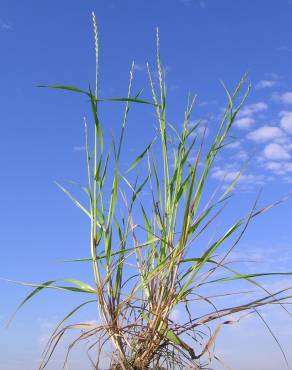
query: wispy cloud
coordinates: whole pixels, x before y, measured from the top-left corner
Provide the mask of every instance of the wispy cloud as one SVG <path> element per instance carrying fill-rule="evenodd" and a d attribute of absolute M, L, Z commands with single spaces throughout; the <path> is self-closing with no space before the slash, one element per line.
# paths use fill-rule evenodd
<path fill-rule="evenodd" d="M 278 82 L 274 80 L 270 80 L 264 79 L 265 80 L 260 80 L 255 86 L 256 89 L 258 90 L 263 89 L 270 88 L 276 85 L 277 83 Z"/>
<path fill-rule="evenodd" d="M 247 138 L 253 141 L 258 142 L 265 142 L 273 140 L 281 137 L 285 134 L 284 133 L 280 128 L 273 126 L 263 126 L 251 132 L 247 135 Z"/>
<path fill-rule="evenodd" d="M 186 5 L 190 5 L 193 1 L 194 0 L 179 0 L 182 4 Z"/>
<path fill-rule="evenodd" d="M 261 114 L 268 109 L 268 105 L 266 103 L 262 102 L 258 102 L 253 104 L 247 105 L 238 112 L 237 118 L 235 122 L 235 126 L 241 129 L 248 129 L 252 127 L 255 123 L 255 116 Z"/>
<path fill-rule="evenodd" d="M 47 318 L 43 318 L 41 317 L 36 319 L 39 324 L 40 331 L 39 342 L 42 347 L 45 343 L 46 344 L 50 337 L 51 333 L 53 329 L 56 325 L 54 321 Z"/>
<path fill-rule="evenodd" d="M 235 141 L 230 143 L 225 147 L 228 149 L 236 149 L 240 148 L 241 144 L 239 141 Z"/>
<path fill-rule="evenodd" d="M 208 2 L 205 0 L 181 0 L 179 1 L 185 5 L 189 5 L 193 4 L 197 5 L 201 8 L 203 9 L 207 7 L 208 6 Z"/>
<path fill-rule="evenodd" d="M 213 171 L 211 175 L 214 179 L 220 180 L 220 181 L 229 183 L 234 181 L 238 176 L 240 172 L 240 171 L 228 168 L 224 168 L 217 166 L 219 167 L 214 167 Z"/>
<path fill-rule="evenodd" d="M 292 111 L 282 111 L 279 113 L 280 119 L 280 125 L 287 133 L 292 134 Z"/>
<path fill-rule="evenodd" d="M 292 48 L 286 45 L 281 45 L 278 49 L 278 51 L 287 52 L 291 52 L 292 50 Z"/>
<path fill-rule="evenodd" d="M 255 121 L 255 119 L 251 117 L 243 117 L 236 120 L 235 121 L 235 126 L 241 129 L 248 129 L 254 125 Z"/>
<path fill-rule="evenodd" d="M 174 91 L 175 91 L 180 88 L 179 85 L 175 84 L 171 84 L 169 88 L 169 90 L 173 92 Z"/>
<path fill-rule="evenodd" d="M 277 93 L 273 94 L 273 100 L 283 104 L 286 105 L 291 105 L 292 103 L 292 92 L 289 91 L 282 94 Z"/>
<path fill-rule="evenodd" d="M 185 315 L 184 311 L 179 308 L 175 308 L 171 311 L 170 315 L 170 319 L 177 323 L 178 322 L 182 320 L 183 319 L 185 319 Z"/>
<path fill-rule="evenodd" d="M 264 102 L 258 102 L 253 104 L 247 105 L 239 111 L 238 116 L 239 117 L 245 117 L 249 116 L 249 117 L 259 113 L 261 113 L 267 110 L 268 109 L 268 105 Z"/>
<path fill-rule="evenodd" d="M 146 69 L 145 65 L 140 64 L 136 63 L 134 65 L 134 69 L 137 71 L 141 72 L 145 71 L 145 67 Z"/>
<path fill-rule="evenodd" d="M 236 180 L 239 175 L 240 177 L 238 181 L 239 186 L 240 185 L 252 185 L 250 186 L 259 185 L 263 185 L 265 182 L 265 176 L 262 174 L 242 173 L 241 176 L 240 171 L 233 166 L 232 165 L 228 165 L 223 167 L 219 166 L 214 167 L 214 168 L 212 172 L 211 177 L 222 182 L 226 184 L 229 184 Z"/>
<path fill-rule="evenodd" d="M 218 102 L 217 100 L 213 100 L 209 101 L 203 101 L 198 104 L 200 107 L 206 107 L 211 105 L 215 105 L 219 103 Z"/>
<path fill-rule="evenodd" d="M 272 72 L 268 72 L 264 74 L 266 75 L 265 76 L 270 79 L 276 80 L 280 80 L 281 79 L 281 75 L 277 74 L 279 73 Z"/>
<path fill-rule="evenodd" d="M 74 147 L 73 148 L 73 152 L 85 151 L 86 147 L 85 149 L 85 146 L 76 146 Z"/>
<path fill-rule="evenodd" d="M 286 183 L 291 184 L 292 184 L 292 177 L 290 176 L 285 176 L 283 179 Z M 291 164 L 291 173 L 292 171 L 292 162 Z M 292 261 L 292 258 L 291 259 Z"/>
<path fill-rule="evenodd" d="M 242 161 L 246 161 L 249 157 L 248 153 L 244 150 L 243 149 L 239 150 L 235 155 L 234 158 L 239 160 Z"/>
<path fill-rule="evenodd" d="M 269 170 L 278 175 L 283 175 L 288 174 L 292 172 L 292 162 L 285 162 L 267 161 L 264 166 L 266 170 Z M 287 181 L 287 178 L 284 178 L 284 181 L 289 182 L 291 181 Z"/>
<path fill-rule="evenodd" d="M 292 253 L 290 245 L 287 245 L 285 241 L 278 241 L 277 244 L 271 242 L 271 244 L 259 245 L 255 246 L 251 245 L 242 245 L 243 249 L 234 251 L 230 260 L 234 258 L 239 260 L 246 261 L 245 266 L 245 270 L 250 273 L 264 271 L 270 271 L 277 266 L 277 271 L 286 270 L 287 272 L 286 266 L 290 264 L 292 259 Z M 275 286 L 275 290 L 271 281 L 269 281 L 269 287 L 270 291 L 277 291 L 281 290 L 281 288 L 285 288 L 283 286 L 278 289 Z M 289 278 L 290 284 L 287 283 L 286 288 L 292 284 L 291 278 Z M 285 279 L 281 277 L 281 282 L 284 283 Z"/>
<path fill-rule="evenodd" d="M 200 0 L 199 5 L 201 8 L 206 8 L 208 5 L 207 1 L 201 1 Z"/>
<path fill-rule="evenodd" d="M 5 21 L 1 19 L 0 20 L 0 29 L 4 30 L 9 31 L 13 30 L 13 27 L 11 23 L 7 21 Z"/>
<path fill-rule="evenodd" d="M 207 119 L 203 119 L 200 121 L 200 125 L 191 133 L 189 137 L 192 138 L 193 138 L 198 135 L 200 138 L 209 136 L 210 130 L 207 126 L 209 121 Z M 199 123 L 195 121 L 189 123 L 189 129 L 191 129 Z"/>
<path fill-rule="evenodd" d="M 289 160 L 291 157 L 287 149 L 283 147 L 283 146 L 276 143 L 271 143 L 267 145 L 266 145 L 263 151 L 263 154 L 266 159 L 275 160 Z"/>
<path fill-rule="evenodd" d="M 210 130 L 207 126 L 207 120 L 206 120 L 204 121 L 203 121 L 201 126 L 198 127 L 197 132 L 198 133 L 200 137 L 207 137 L 209 135 L 210 131 Z"/>
<path fill-rule="evenodd" d="M 282 94 L 276 93 L 272 96 L 273 100 L 282 104 L 288 105 L 292 104 L 292 92 L 290 91 L 288 91 Z"/>

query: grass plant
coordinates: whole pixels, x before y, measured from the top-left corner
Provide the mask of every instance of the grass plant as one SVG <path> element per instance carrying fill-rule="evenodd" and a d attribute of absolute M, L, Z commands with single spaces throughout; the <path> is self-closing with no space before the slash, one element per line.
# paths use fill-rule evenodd
<path fill-rule="evenodd" d="M 197 369 L 210 368 L 210 361 L 217 357 L 212 351 L 222 325 L 229 325 L 239 320 L 237 314 L 257 313 L 264 320 L 258 310 L 261 306 L 278 305 L 288 312 L 285 304 L 290 296 L 287 289 L 271 292 L 259 283 L 258 278 L 264 276 L 284 275 L 281 273 L 264 273 L 243 274 L 232 267 L 228 258 L 241 239 L 250 223 L 257 217 L 278 203 L 259 208 L 257 199 L 248 214 L 244 215 L 225 230 L 219 230 L 219 235 L 202 251 L 197 242 L 222 215 L 223 210 L 240 178 L 241 172 L 227 189 L 218 188 L 206 201 L 206 189 L 215 160 L 230 142 L 232 128 L 237 115 L 248 96 L 250 88 L 245 75 L 232 92 L 222 83 L 227 98 L 227 105 L 211 143 L 207 145 L 206 130 L 201 128 L 201 121 L 193 126 L 191 118 L 196 98 L 189 97 L 181 130 L 170 124 L 168 118 L 165 73 L 161 63 L 158 30 L 157 35 L 157 55 L 155 72 L 147 65 L 152 101 L 143 100 L 141 91 L 133 94 L 134 63 L 131 69 L 127 96 L 122 98 L 101 99 L 99 95 L 99 55 L 98 34 L 95 17 L 93 13 L 96 57 L 96 75 L 95 86 L 86 90 L 70 86 L 56 85 L 46 87 L 74 92 L 85 98 L 90 105 L 92 120 L 84 119 L 86 155 L 87 184 L 82 187 L 88 198 L 88 204 L 82 204 L 64 185 L 58 184 L 60 188 L 86 216 L 90 224 L 90 257 L 66 261 L 72 263 L 86 263 L 91 266 L 93 279 L 91 284 L 76 279 L 52 280 L 39 284 L 27 284 L 35 289 L 19 304 L 18 310 L 39 292 L 46 289 L 88 294 L 88 298 L 66 314 L 53 331 L 45 348 L 39 369 L 45 369 L 63 336 L 68 332 L 76 330 L 78 334 L 69 347 L 65 359 L 64 366 L 68 365 L 70 352 L 80 342 L 90 340 L 88 355 L 94 369 L 99 369 L 104 347 L 111 342 L 112 352 L 110 368 L 114 370 L 179 369 Z M 129 111 L 142 104 L 154 110 L 157 121 L 157 134 L 133 161 L 127 171 L 122 170 L 121 162 Z M 125 107 L 120 134 L 112 139 L 110 149 L 104 145 L 104 135 L 99 114 L 99 105 L 108 100 L 112 104 L 123 103 Z M 259 290 L 262 296 L 230 307 L 230 291 L 224 295 L 229 305 L 217 309 L 212 297 L 220 294 L 222 285 L 234 281 L 242 281 Z M 72 324 L 71 321 L 76 313 L 88 305 L 95 305 L 97 324 L 82 323 Z M 149 172 L 141 179 L 134 174 L 140 166 L 146 166 Z M 185 322 L 176 322 L 172 315 L 175 309 L 179 309 Z M 195 306 L 205 302 L 208 308 L 203 315 Z M 203 287 L 213 288 L 213 295 L 201 293 Z M 151 204 L 142 197 L 145 191 L 151 194 Z"/>

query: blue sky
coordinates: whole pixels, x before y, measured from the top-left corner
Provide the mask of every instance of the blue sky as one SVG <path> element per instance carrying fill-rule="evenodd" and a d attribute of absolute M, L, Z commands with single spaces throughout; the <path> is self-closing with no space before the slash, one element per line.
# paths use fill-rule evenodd
<path fill-rule="evenodd" d="M 37 85 L 58 83 L 86 87 L 94 78 L 94 56 L 91 11 L 96 11 L 100 34 L 100 50 L 101 96 L 109 97 L 126 95 L 129 70 L 132 60 L 136 62 L 135 89 L 145 88 L 145 97 L 149 97 L 145 63 L 155 64 L 155 28 L 160 28 L 162 58 L 166 69 L 171 120 L 179 127 L 188 93 L 199 94 L 193 119 L 201 117 L 207 122 L 211 134 L 226 101 L 225 93 L 219 81 L 223 80 L 231 89 L 247 71 L 252 88 L 249 98 L 236 123 L 233 132 L 238 139 L 217 162 L 210 179 L 215 185 L 219 180 L 227 184 L 235 177 L 243 162 L 252 154 L 250 163 L 240 182 L 233 205 L 225 215 L 226 220 L 244 213 L 253 202 L 259 189 L 263 188 L 260 204 L 266 204 L 280 199 L 291 192 L 292 176 L 292 31 L 292 2 L 288 0 L 233 1 L 229 0 L 180 0 L 116 1 L 79 0 L 23 1 L 10 0 L 0 2 L 0 42 L 1 48 L 0 71 L 0 157 L 1 179 L 0 277 L 36 282 L 73 275 L 75 270 L 59 263 L 61 259 L 87 255 L 88 227 L 86 220 L 74 208 L 52 182 L 59 180 L 84 178 L 83 148 L 84 142 L 82 118 L 87 108 L 86 102 L 73 94 L 38 89 Z M 6 370 L 34 369 L 48 330 L 76 301 L 68 295 L 66 300 L 53 292 L 33 301 L 20 312 L 9 330 L 0 328 L 0 367 Z M 238 258 L 246 257 L 257 260 L 263 270 L 292 271 L 292 250 L 291 201 L 287 201 L 259 219 L 251 226 L 239 249 L 235 253 Z M 223 330 L 216 348 L 234 370 L 280 370 L 285 368 L 281 354 L 261 322 L 249 319 L 234 327 Z M 144 107 L 139 107 L 131 117 L 124 159 L 126 167 L 154 133 L 154 118 Z M 291 342 L 292 330 L 291 320 L 278 309 L 270 309 L 265 314 L 288 354 L 292 352 Z M 26 291 L 23 287 L 1 283 L 0 319 L 4 323 Z M 104 119 L 107 132 L 119 130 L 121 106 L 104 107 Z M 275 288 L 292 285 L 292 279 L 271 280 L 271 286 Z M 83 266 L 77 272 L 87 279 L 87 272 Z M 52 369 L 57 369 L 58 357 Z M 78 369 L 78 358 L 73 366 Z"/>

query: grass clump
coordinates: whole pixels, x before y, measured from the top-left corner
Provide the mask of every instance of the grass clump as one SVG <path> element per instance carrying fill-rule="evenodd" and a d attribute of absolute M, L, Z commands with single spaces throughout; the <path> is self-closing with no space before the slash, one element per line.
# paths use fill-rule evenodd
<path fill-rule="evenodd" d="M 52 333 L 44 351 L 40 369 L 45 369 L 61 339 L 68 332 L 76 329 L 79 333 L 68 349 L 65 361 L 66 366 L 71 351 L 79 342 L 91 340 L 88 353 L 93 368 L 99 369 L 104 347 L 110 341 L 112 348 L 111 370 L 182 369 L 204 369 L 213 358 L 213 347 L 221 327 L 235 322 L 231 316 L 238 313 L 258 312 L 258 307 L 277 304 L 286 310 L 284 303 L 289 297 L 286 290 L 271 293 L 257 282 L 257 277 L 282 274 L 272 273 L 243 274 L 232 268 L 226 259 L 240 241 L 249 223 L 257 216 L 275 205 L 259 208 L 256 201 L 249 213 L 238 220 L 225 230 L 202 251 L 197 242 L 200 237 L 208 232 L 210 226 L 220 215 L 235 186 L 240 178 L 240 174 L 227 189 L 220 193 L 220 189 L 211 195 L 207 201 L 203 200 L 210 173 L 216 159 L 230 140 L 233 123 L 249 92 L 245 75 L 240 81 L 237 87 L 230 93 L 223 83 L 227 98 L 227 105 L 211 144 L 207 145 L 199 123 L 193 126 L 190 120 L 196 98 L 189 98 L 181 131 L 169 123 L 167 117 L 167 102 L 165 76 L 160 57 L 159 46 L 159 35 L 157 31 L 157 69 L 155 75 L 147 68 L 153 101 L 146 101 L 141 96 L 141 92 L 134 94 L 132 90 L 134 63 L 131 70 L 127 97 L 121 98 L 103 99 L 113 102 L 124 102 L 125 107 L 120 134 L 112 140 L 110 149 L 105 147 L 98 107 L 103 102 L 99 97 L 99 79 L 98 66 L 99 52 L 96 22 L 93 14 L 96 54 L 96 80 L 94 89 L 84 90 L 70 86 L 56 85 L 47 87 L 75 92 L 85 97 L 89 102 L 92 115 L 93 130 L 85 118 L 86 163 L 88 183 L 82 187 L 88 198 L 88 205 L 83 205 L 63 185 L 58 186 L 88 218 L 90 225 L 90 258 L 71 260 L 71 262 L 91 263 L 94 283 L 89 284 L 76 279 L 64 279 L 62 284 L 54 279 L 34 286 L 35 288 L 19 307 L 45 288 L 88 294 L 91 298 L 81 303 L 65 316 Z M 127 172 L 123 171 L 120 166 L 129 111 L 134 105 L 147 104 L 150 109 L 154 109 L 157 121 L 157 135 L 133 161 Z M 216 308 L 210 296 L 201 293 L 203 287 L 213 287 L 215 296 L 220 291 L 219 286 L 228 281 L 243 281 L 261 290 L 262 297 L 238 305 Z M 68 324 L 76 312 L 91 304 L 95 304 L 97 324 L 82 323 Z M 135 171 L 144 163 L 149 171 L 142 180 L 134 176 Z M 177 307 L 182 312 L 183 322 L 177 322 L 172 315 Z M 204 314 L 198 309 L 200 301 L 208 304 L 209 308 Z M 144 201 L 142 193 L 146 191 L 151 195 L 151 203 Z M 162 156 L 153 155 L 154 147 Z M 230 246 L 220 251 L 228 240 Z"/>

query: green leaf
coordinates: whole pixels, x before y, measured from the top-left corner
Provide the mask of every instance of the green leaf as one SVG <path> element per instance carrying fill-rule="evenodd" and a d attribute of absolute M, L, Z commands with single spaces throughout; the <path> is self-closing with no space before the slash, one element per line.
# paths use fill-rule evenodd
<path fill-rule="evenodd" d="M 103 135 L 101 129 L 99 120 L 97 112 L 97 100 L 93 94 L 92 93 L 90 86 L 89 87 L 89 91 L 88 95 L 90 99 L 93 116 L 97 134 L 100 142 L 100 146 L 102 152 L 103 149 Z"/>
<path fill-rule="evenodd" d="M 143 100 L 134 98 L 108 98 L 103 100 L 110 101 L 115 101 L 128 102 L 132 102 L 141 104 L 145 104 L 155 106 L 159 106 L 156 104 L 154 104 L 148 101 Z"/>
<path fill-rule="evenodd" d="M 107 220 L 108 224 L 109 224 L 111 220 L 114 213 L 116 207 L 118 191 L 119 181 L 119 175 L 117 165 L 116 163 L 115 173 L 112 185 L 111 193 L 109 210 L 108 214 L 108 218 Z"/>
<path fill-rule="evenodd" d="M 138 188 L 136 191 L 135 187 L 137 186 L 133 187 L 127 179 L 123 176 L 121 176 L 122 178 L 126 183 L 132 191 L 133 193 L 131 202 L 131 206 L 133 205 L 140 192 L 141 192 L 143 188 L 149 179 L 149 174 L 146 178 Z"/>
<path fill-rule="evenodd" d="M 162 322 L 159 323 L 159 327 L 158 329 L 160 333 L 164 336 L 171 342 L 187 351 L 190 355 L 193 360 L 195 358 L 195 354 L 194 351 L 189 345 L 179 338 L 179 336 L 177 335 Z M 149 317 L 142 312 L 141 313 L 142 318 L 146 320 L 147 321 L 149 321 Z"/>
<path fill-rule="evenodd" d="M 117 251 L 111 253 L 111 256 L 116 256 L 122 254 L 123 254 L 126 252 L 130 252 L 135 250 L 141 248 L 148 246 L 160 240 L 158 237 L 153 237 L 145 242 L 138 245 L 132 248 L 128 248 Z M 73 262 L 89 262 L 93 260 L 91 257 L 85 257 L 87 258 L 82 258 L 63 260 L 62 262 L 68 263 Z M 101 254 L 103 255 L 97 256 L 97 260 L 103 259 L 106 258 L 106 254 Z"/>
<path fill-rule="evenodd" d="M 111 258 L 112 246 L 112 228 L 110 228 L 109 237 L 106 238 L 105 247 L 106 255 L 106 259 L 107 267 L 111 266 L 110 265 Z"/>
<path fill-rule="evenodd" d="M 193 349 L 186 343 L 182 340 L 171 330 L 167 328 L 165 331 L 163 330 L 164 333 L 163 333 L 166 338 L 171 342 L 187 351 L 190 355 L 193 360 L 195 358 L 195 354 Z"/>
<path fill-rule="evenodd" d="M 44 289 L 54 289 L 58 290 L 75 292 L 88 293 L 96 293 L 96 291 L 89 285 L 79 280 L 73 279 L 63 279 L 62 281 L 68 282 L 76 286 L 76 287 L 59 286 L 51 285 L 61 280 L 50 280 L 45 282 L 41 284 L 35 284 L 16 281 L 5 279 L 6 281 L 16 283 L 18 284 L 35 288 L 30 294 L 26 296 L 24 300 L 19 304 L 14 313 L 10 319 L 8 323 L 9 324 L 13 319 L 22 306 L 26 303 L 33 297 L 37 294 Z"/>
<path fill-rule="evenodd" d="M 205 282 L 204 285 L 207 284 L 209 284 L 221 282 L 231 281 L 244 279 L 245 280 L 250 279 L 255 277 L 274 276 L 281 276 L 292 275 L 292 272 L 272 272 L 270 273 L 262 273 L 242 274 L 237 274 L 233 276 L 223 277 L 225 278 L 220 278 L 213 280 Z"/>
<path fill-rule="evenodd" d="M 128 173 L 134 169 L 142 159 L 145 155 L 147 152 L 151 147 L 156 139 L 156 137 L 151 143 L 147 145 L 147 146 L 139 156 L 138 154 L 138 156 L 133 162 L 130 167 L 127 171 L 127 173 Z"/>
<path fill-rule="evenodd" d="M 57 182 L 54 183 L 71 199 L 76 206 L 80 209 L 90 218 L 91 218 L 91 214 L 90 213 L 75 197 L 65 188 Z"/>
<path fill-rule="evenodd" d="M 31 298 L 42 290 L 49 287 L 49 286 L 55 282 L 57 281 L 55 280 L 50 280 L 40 285 L 35 289 L 28 295 L 26 297 L 18 306 L 15 311 L 11 318 L 10 317 L 9 323 L 11 322 L 17 313 L 24 304 L 28 302 Z"/>
<path fill-rule="evenodd" d="M 90 257 L 86 257 L 88 258 L 84 258 L 68 259 L 61 261 L 63 262 L 88 262 L 92 261 L 94 260 Z M 101 257 L 97 257 L 98 260 Z M 104 255 L 103 257 L 105 257 Z"/>
<path fill-rule="evenodd" d="M 87 92 L 83 90 L 72 86 L 62 85 L 40 85 L 36 87 L 44 88 L 48 88 L 59 89 L 67 90 L 80 93 L 88 95 L 87 94 Z"/>
<path fill-rule="evenodd" d="M 96 293 L 96 290 L 88 284 L 76 279 L 66 278 L 67 279 L 63 279 L 63 281 L 70 283 L 76 286 L 82 290 L 82 291 L 90 293 Z"/>
<path fill-rule="evenodd" d="M 69 197 L 76 206 L 80 209 L 91 219 L 92 215 L 90 213 L 75 197 L 65 188 L 57 182 L 54 183 Z M 101 224 L 96 220 L 96 225 L 100 228 L 102 228 Z M 100 216 L 100 212 L 97 208 L 97 213 L 98 211 Z"/>
<path fill-rule="evenodd" d="M 177 297 L 177 303 L 181 297 L 182 297 L 184 293 L 190 286 L 193 282 L 195 278 L 200 270 L 210 258 L 212 255 L 224 241 L 238 229 L 242 224 L 242 220 L 241 220 L 236 223 L 220 238 L 208 248 L 199 260 L 188 273 L 188 278 L 180 290 L 180 291 Z"/>

